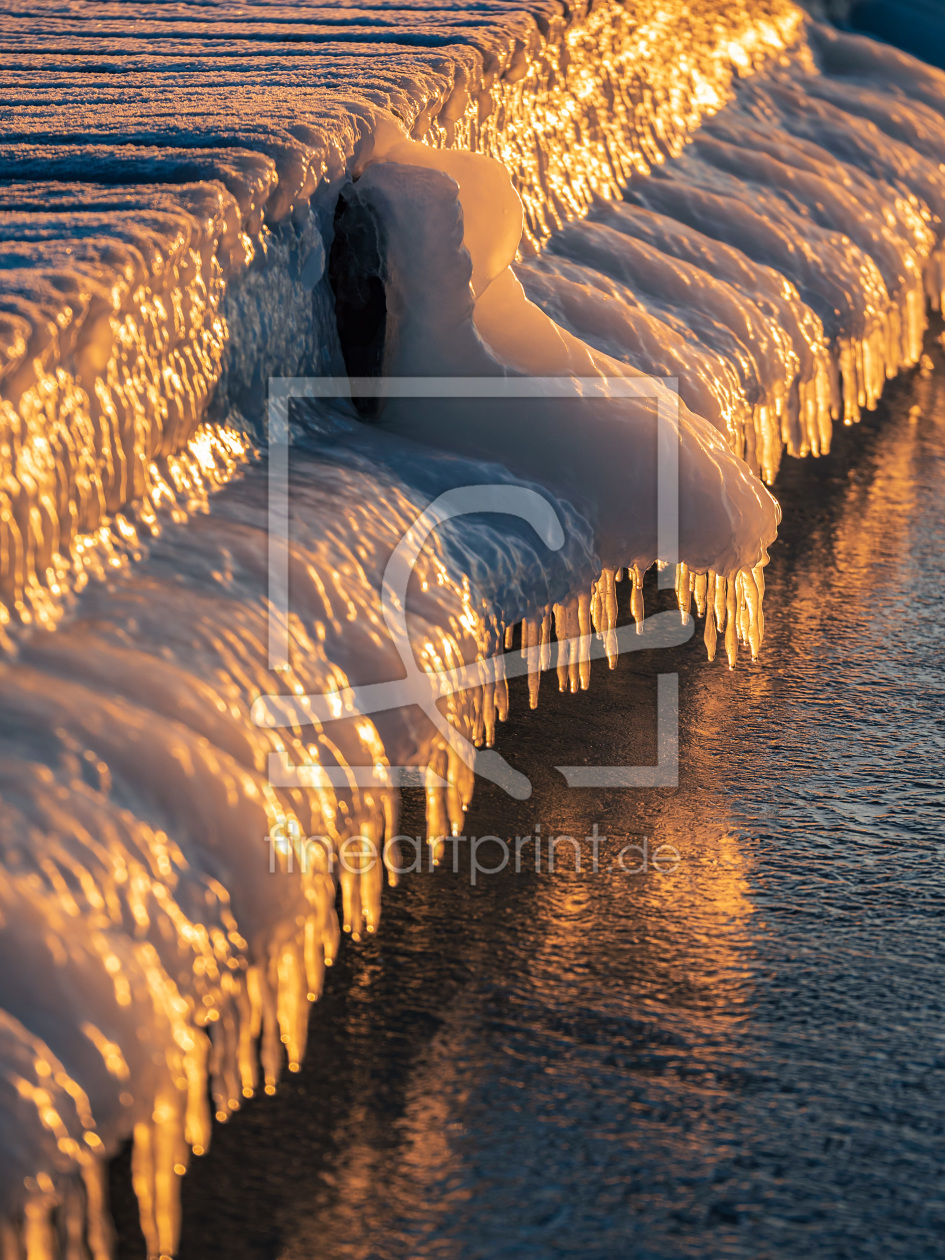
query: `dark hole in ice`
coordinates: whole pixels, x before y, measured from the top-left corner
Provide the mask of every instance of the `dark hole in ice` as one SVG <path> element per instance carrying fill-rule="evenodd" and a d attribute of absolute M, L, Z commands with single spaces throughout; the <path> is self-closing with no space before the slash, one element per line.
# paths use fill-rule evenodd
<path fill-rule="evenodd" d="M 381 228 L 373 213 L 355 197 L 341 195 L 338 200 L 334 218 L 334 237 L 329 254 L 328 275 L 334 295 L 337 330 L 347 372 L 350 377 L 378 377 L 382 374 L 387 317 Z M 353 402 L 360 415 L 366 418 L 377 416 L 381 399 L 374 397 L 354 397 Z"/>

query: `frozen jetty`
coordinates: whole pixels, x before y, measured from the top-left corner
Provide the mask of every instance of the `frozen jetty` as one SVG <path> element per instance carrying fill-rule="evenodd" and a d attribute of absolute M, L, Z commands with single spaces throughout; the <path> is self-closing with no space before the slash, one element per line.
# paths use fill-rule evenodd
<path fill-rule="evenodd" d="M 397 832 L 397 767 L 414 767 L 426 789 L 431 843 L 460 828 L 473 777 L 450 732 L 489 746 L 509 700 L 502 652 L 519 633 L 534 705 L 542 671 L 555 667 L 561 689 L 587 687 L 595 635 L 615 662 L 616 581 L 632 583 L 632 614 L 644 629 L 643 573 L 671 562 L 683 620 L 698 612 L 710 659 L 761 648 L 764 562 L 780 516 L 771 491 L 782 455 L 826 452 L 834 423 L 854 423 L 894 374 L 919 362 L 929 306 L 941 306 L 945 207 L 945 75 L 889 48 L 817 25 L 787 0 L 443 5 L 128 4 L 37 0 L 4 8 L 0 216 L 0 1256 L 39 1260 L 111 1253 L 102 1161 L 132 1136 L 135 1184 L 150 1254 L 171 1256 L 178 1235 L 178 1182 L 219 1121 L 302 1059 L 308 1013 L 344 929 L 357 936 L 376 926 L 384 865 L 372 859 Z M 354 376 L 570 381 L 562 398 L 388 400 L 356 410 L 345 400 L 292 408 L 289 659 L 271 671 L 266 415 L 271 377 Z M 553 550 L 526 524 L 477 513 L 438 532 L 416 557 L 409 639 L 421 672 L 483 668 L 448 698 L 449 724 L 433 725 L 414 707 L 369 714 L 343 709 L 348 688 L 400 678 L 404 667 L 379 595 L 388 559 L 432 499 L 468 485 L 525 489 L 552 507 L 564 541 Z M 678 380 L 680 518 L 677 554 L 660 554 L 653 485 L 662 429 L 652 378 Z M 613 380 L 649 381 L 650 394 L 627 398 Z M 309 697 L 338 697 L 328 714 Z"/>

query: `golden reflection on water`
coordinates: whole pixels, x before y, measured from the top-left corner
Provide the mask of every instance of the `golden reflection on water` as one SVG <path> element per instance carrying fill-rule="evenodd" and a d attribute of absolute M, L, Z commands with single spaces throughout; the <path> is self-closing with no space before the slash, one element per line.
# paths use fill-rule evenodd
<path fill-rule="evenodd" d="M 311 1221 L 294 1225 L 282 1254 L 288 1260 L 310 1254 L 319 1230 L 348 1231 L 351 1256 L 370 1256 L 370 1241 L 394 1221 L 418 1221 L 414 1254 L 437 1254 L 456 1214 L 509 1210 L 503 1184 L 519 1175 L 516 1155 L 487 1170 L 480 1163 L 501 1139 L 488 1126 L 507 1126 L 508 1135 L 557 1133 L 557 1158 L 602 1134 L 611 1143 L 643 1143 L 661 1128 L 709 1177 L 728 1156 L 717 1122 L 695 1114 L 707 1099 L 735 1106 L 746 1036 L 765 1036 L 755 1025 L 767 939 L 787 927 L 768 897 L 781 895 L 751 816 L 774 802 L 782 769 L 792 766 L 800 789 L 818 752 L 818 726 L 833 730 L 837 674 L 821 685 L 824 670 L 850 667 L 857 682 L 916 594 L 915 549 L 927 543 L 923 503 L 938 503 L 943 380 L 923 372 L 893 393 L 894 417 L 849 436 L 812 490 L 787 469 L 782 488 L 793 525 L 772 558 L 770 635 L 759 663 L 734 675 L 696 659 L 693 644 L 676 657 L 684 675 L 681 786 L 675 792 L 635 794 L 568 792 L 549 776 L 517 816 L 498 796 L 482 793 L 466 821 L 471 833 L 492 831 L 511 839 L 540 816 L 546 833 L 584 835 L 600 824 L 600 873 L 575 873 L 567 845 L 555 873 L 535 875 L 529 848 L 521 870 L 470 894 L 463 878 L 412 876 L 407 880 L 409 922 L 392 923 L 391 931 L 408 934 L 401 964 L 416 968 L 416 984 L 441 986 L 433 1035 L 397 1028 L 416 1042 L 394 1130 L 379 1131 L 377 1111 L 355 1104 L 341 1130 L 361 1135 L 332 1168 L 339 1178 Z M 638 764 L 654 758 L 645 734 L 628 732 L 627 712 L 651 712 L 649 680 L 619 669 L 590 696 L 561 697 L 527 721 L 543 728 L 536 736 L 513 716 L 510 737 L 528 745 L 523 757 L 549 759 L 548 739 L 571 738 L 592 757 L 602 745 Z M 673 873 L 628 876 L 616 861 L 620 848 L 647 835 L 653 849 L 673 844 L 682 859 Z M 351 1032 L 355 1048 L 379 1036 L 373 1013 L 388 1000 L 382 969 L 372 962 L 358 972 L 365 989 Z M 443 950 L 446 920 L 463 918 L 463 981 L 450 985 L 431 960 Z M 668 1111 L 657 1123 L 632 1096 L 641 1075 Z M 793 823 L 787 818 L 766 843 L 790 847 Z M 370 1067 L 363 1063 L 357 1077 L 369 1094 Z M 579 1128 L 598 1114 L 601 1134 Z M 571 715 L 568 735 L 548 732 Z M 623 1079 L 630 1104 L 611 1092 Z M 862 916 L 851 910 L 843 930 Z"/>

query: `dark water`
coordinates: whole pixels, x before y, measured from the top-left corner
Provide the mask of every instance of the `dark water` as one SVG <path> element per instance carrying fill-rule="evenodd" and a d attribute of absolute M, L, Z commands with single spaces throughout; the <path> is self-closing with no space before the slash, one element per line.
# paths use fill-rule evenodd
<path fill-rule="evenodd" d="M 313 1016 L 309 1057 L 300 1074 L 217 1130 L 212 1151 L 186 1178 L 182 1260 L 375 1260 L 523 1258 L 768 1257 L 945 1257 L 945 1054 L 942 837 L 945 663 L 940 593 L 945 572 L 945 359 L 930 341 L 937 371 L 892 385 L 882 411 L 838 436 L 832 457 L 787 466 L 778 485 L 787 520 L 770 565 L 766 643 L 759 664 L 707 665 L 699 637 L 677 651 L 621 659 L 612 675 L 597 662 L 589 694 L 558 697 L 547 674 L 537 714 L 517 686 L 500 746 L 536 783 L 532 800 L 516 804 L 483 783 L 468 817 L 469 835 L 585 834 L 599 826 L 599 870 L 576 871 L 559 845 L 557 871 L 534 872 L 534 845 L 523 848 L 523 866 L 471 883 L 467 866 L 408 876 L 386 895 L 381 932 L 361 945 L 347 943 Z M 680 674 L 681 760 L 678 790 L 568 791 L 554 763 L 655 761 L 655 673 Z M 125 1257 L 141 1255 L 122 1167 L 113 1177 Z M 648 871 L 634 875 L 638 851 L 617 854 L 646 837 Z M 422 825 L 415 801 L 406 824 Z"/>
<path fill-rule="evenodd" d="M 851 0 L 843 26 L 858 33 L 862 33 L 895 45 L 933 65 L 945 68 L 945 3 L 941 0 Z"/>

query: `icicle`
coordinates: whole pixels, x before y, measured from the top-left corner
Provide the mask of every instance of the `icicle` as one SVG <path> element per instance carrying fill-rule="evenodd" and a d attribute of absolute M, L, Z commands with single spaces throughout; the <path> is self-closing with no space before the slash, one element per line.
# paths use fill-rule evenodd
<path fill-rule="evenodd" d="M 714 605 L 715 621 L 719 634 L 723 632 L 726 626 L 727 604 L 727 580 L 720 574 L 715 575 L 715 592 Z"/>
<path fill-rule="evenodd" d="M 602 637 L 603 624 L 602 601 L 600 589 L 600 580 L 592 582 L 590 608 L 590 615 L 591 625 L 598 638 Z"/>
<path fill-rule="evenodd" d="M 152 1133 L 150 1125 L 144 1122 L 140 1122 L 134 1126 L 131 1171 L 133 1188 L 138 1202 L 141 1229 L 144 1235 L 147 1253 L 149 1258 L 158 1254 L 159 1244 L 155 1219 L 151 1146 Z"/>
<path fill-rule="evenodd" d="M 210 1081 L 210 1090 L 217 1118 L 222 1120 L 228 1117 L 231 1111 L 230 1100 L 234 1095 L 226 1079 L 227 1039 L 225 1021 L 216 1020 L 212 1025 L 211 1050 L 207 1064 Z M 219 1013 L 214 1009 L 214 1016 Z M 187 1127 L 185 1115 L 185 1132 Z"/>
<path fill-rule="evenodd" d="M 704 639 L 708 657 L 710 662 L 715 660 L 717 644 L 716 603 L 716 586 L 717 578 L 715 573 L 710 571 L 707 576 L 704 598 L 705 602 L 705 616 Z"/>
<path fill-rule="evenodd" d="M 494 672 L 490 669 L 483 668 L 480 673 L 483 680 L 482 689 L 482 728 L 485 745 L 490 748 L 494 746 L 496 708 Z M 489 627 L 485 632 L 482 658 L 488 662 L 495 652 L 499 637 Z"/>
<path fill-rule="evenodd" d="M 495 700 L 498 717 L 500 721 L 506 721 L 508 717 L 509 697 L 505 663 L 502 654 L 498 653 L 494 660 L 496 676 L 495 691 Z"/>
<path fill-rule="evenodd" d="M 378 842 L 379 830 L 371 818 L 361 820 L 359 835 L 351 837 L 344 847 L 346 863 L 351 869 L 351 887 L 350 891 L 352 938 L 359 940 L 363 929 L 373 933 L 378 923 L 380 911 L 381 877 L 380 863 L 376 860 L 381 849 Z M 436 758 L 437 772 L 446 775 L 446 753 L 441 751 Z M 342 886 L 344 890 L 344 880 L 342 875 Z"/>
<path fill-rule="evenodd" d="M 636 624 L 637 634 L 642 633 L 642 624 L 645 617 L 643 587 L 643 573 L 638 565 L 634 565 L 630 571 L 632 575 L 631 613 Z"/>
<path fill-rule="evenodd" d="M 387 840 L 399 834 L 400 808 L 400 797 L 391 792 L 385 792 L 382 800 L 384 820 L 384 834 Z M 396 880 L 396 872 L 388 870 L 389 879 L 392 875 Z M 392 885 L 395 880 L 391 880 Z"/>
<path fill-rule="evenodd" d="M 763 605 L 765 588 L 764 567 L 767 562 L 767 555 L 752 570 L 757 594 L 756 629 L 759 651 L 764 639 L 765 627 Z"/>
<path fill-rule="evenodd" d="M 734 669 L 737 660 L 738 652 L 737 610 L 736 585 L 735 578 L 726 580 L 726 610 L 725 633 L 725 646 L 730 669 Z"/>
<path fill-rule="evenodd" d="M 306 1049 L 308 1010 L 305 994 L 307 987 L 304 981 L 304 965 L 300 955 L 297 942 L 293 941 L 279 951 L 276 966 L 277 986 L 277 1014 L 281 1041 L 284 1045 L 290 1071 L 297 1072 Z M 355 847 L 349 864 L 354 866 L 370 861 L 368 845 L 360 844 Z M 363 905 L 359 905 L 352 919 L 353 937 L 359 937 L 364 915 Z M 359 902 L 361 889 L 359 880 L 358 888 Z M 353 837 L 358 841 L 364 837 Z"/>
<path fill-rule="evenodd" d="M 542 673 L 549 670 L 551 662 L 552 609 L 546 608 L 541 620 L 540 643 L 540 669 Z"/>
<path fill-rule="evenodd" d="M 361 939 L 362 913 L 360 894 L 359 864 L 360 852 L 360 837 L 346 837 L 344 844 L 345 861 L 340 864 L 339 879 L 342 895 L 342 921 L 343 931 L 351 934 L 355 940 Z M 281 995 L 283 987 L 281 968 L 283 960 L 280 956 L 277 990 Z M 285 1019 L 281 1006 L 278 1006 L 280 1027 L 284 1029 Z"/>
<path fill-rule="evenodd" d="M 706 597 L 708 578 L 706 573 L 698 573 L 694 575 L 693 594 L 695 598 L 697 611 L 698 615 L 705 617 L 706 611 Z"/>
<path fill-rule="evenodd" d="M 447 751 L 447 778 L 448 786 L 446 794 L 446 806 L 451 835 L 455 836 L 461 833 L 464 822 L 465 805 L 463 789 L 463 774 L 464 764 L 458 754 L 450 747 Z"/>
<path fill-rule="evenodd" d="M 616 576 L 614 569 L 603 568 L 598 585 L 600 594 L 604 644 L 610 670 L 614 669 L 617 662 L 617 642 L 616 631 L 618 612 L 615 586 Z"/>
<path fill-rule="evenodd" d="M 756 584 L 753 571 L 743 570 L 743 579 L 745 600 L 748 618 L 747 637 L 753 660 L 757 659 L 761 644 L 761 637 L 759 595 Z"/>
<path fill-rule="evenodd" d="M 555 634 L 558 641 L 557 674 L 559 693 L 568 691 L 569 671 L 568 667 L 570 652 L 566 641 L 568 636 L 568 616 L 566 606 L 556 603 L 553 607 Z"/>
<path fill-rule="evenodd" d="M 171 1258 L 176 1251 L 180 1228 L 180 1199 L 179 1180 L 187 1152 L 182 1141 L 182 1126 L 179 1122 L 180 1095 L 168 1089 L 158 1096 L 154 1125 L 152 1132 L 152 1161 L 155 1223 L 159 1255 Z"/>
<path fill-rule="evenodd" d="M 264 1092 L 269 1095 L 275 1094 L 282 1063 L 281 1044 L 279 1034 L 276 1001 L 273 982 L 272 967 L 270 962 L 269 974 L 264 976 L 259 970 L 262 1013 L 262 1031 L 260 1051 L 260 1059 L 263 1072 Z"/>
<path fill-rule="evenodd" d="M 184 1072 L 187 1084 L 187 1100 L 185 1110 L 184 1139 L 189 1146 L 204 1150 L 209 1146 L 211 1127 L 207 1090 L 208 1058 L 211 1047 L 209 1038 L 204 1031 L 195 1028 L 192 1033 L 190 1046 L 184 1056 Z M 248 1057 L 254 1066 L 247 1073 L 255 1078 L 255 1048 L 250 1041 Z"/>
<path fill-rule="evenodd" d="M 540 664 L 542 627 L 543 619 L 530 618 L 523 622 L 522 643 L 522 650 L 527 662 L 529 695 L 530 708 L 537 709 L 541 673 Z"/>
<path fill-rule="evenodd" d="M 476 747 L 483 746 L 485 739 L 485 683 L 483 680 L 478 687 L 473 688 L 471 696 L 472 704 L 471 729 L 470 738 Z M 485 679 L 485 671 L 480 668 L 480 678 Z"/>
<path fill-rule="evenodd" d="M 25 1246 L 25 1260 L 55 1260 L 58 1249 L 52 1223 L 52 1215 L 56 1205 L 56 1199 L 50 1194 L 32 1194 L 27 1201 L 24 1210 L 23 1238 Z"/>
<path fill-rule="evenodd" d="M 749 614 L 745 590 L 745 571 L 740 569 L 735 578 L 737 613 L 736 621 L 739 642 L 747 645 L 749 641 Z"/>
<path fill-rule="evenodd" d="M 582 619 L 581 602 L 587 600 L 587 596 L 580 596 L 569 601 L 566 607 L 566 631 L 568 638 L 568 676 L 569 688 L 572 693 L 577 693 L 581 686 L 582 658 L 581 625 Z M 589 617 L 587 621 L 589 630 Z"/>
<path fill-rule="evenodd" d="M 578 596 L 576 608 L 577 627 L 579 638 L 577 649 L 577 661 L 579 685 L 581 690 L 587 690 L 590 684 L 591 660 L 590 656 L 592 639 L 590 613 L 590 594 L 583 593 Z"/>
<path fill-rule="evenodd" d="M 258 1087 L 258 1056 L 256 1050 L 256 1042 L 261 1024 L 261 1010 L 258 1000 L 254 1002 L 253 995 L 259 987 L 252 982 L 257 973 L 251 968 L 247 975 L 247 983 L 239 995 L 240 1025 L 238 1056 L 242 1096 L 247 1099 L 253 1097 Z M 193 1076 L 188 1072 L 189 1094 L 186 1137 L 196 1154 L 201 1154 L 208 1148 L 210 1137 L 210 1118 L 206 1100 L 198 1091 L 203 1078 L 195 1068 Z"/>
<path fill-rule="evenodd" d="M 307 1001 L 314 1002 L 321 994 L 324 982 L 324 955 L 319 936 L 319 922 L 315 915 L 310 915 L 306 918 L 304 933 L 304 958 L 307 989 Z M 240 1071 L 243 1084 L 242 1093 L 247 1096 L 243 1071 L 242 1041 L 239 1048 L 240 1062 Z"/>
<path fill-rule="evenodd" d="M 445 754 L 441 751 L 434 755 L 426 771 L 426 791 L 427 809 L 426 814 L 427 838 L 434 851 L 434 860 L 438 860 L 443 850 L 443 839 L 451 834 L 451 829 L 447 809 L 446 790 L 438 785 L 438 779 L 443 778 L 448 773 Z"/>
<path fill-rule="evenodd" d="M 106 1169 L 104 1162 L 96 1161 L 84 1165 L 82 1169 L 82 1177 L 85 1189 L 86 1201 L 86 1240 L 92 1260 L 111 1260 L 114 1249 L 114 1233 L 108 1207 Z"/>
<path fill-rule="evenodd" d="M 683 626 L 687 625 L 689 621 L 692 589 L 690 579 L 690 570 L 683 561 L 676 565 L 676 579 L 675 584 L 677 599 Z"/>

